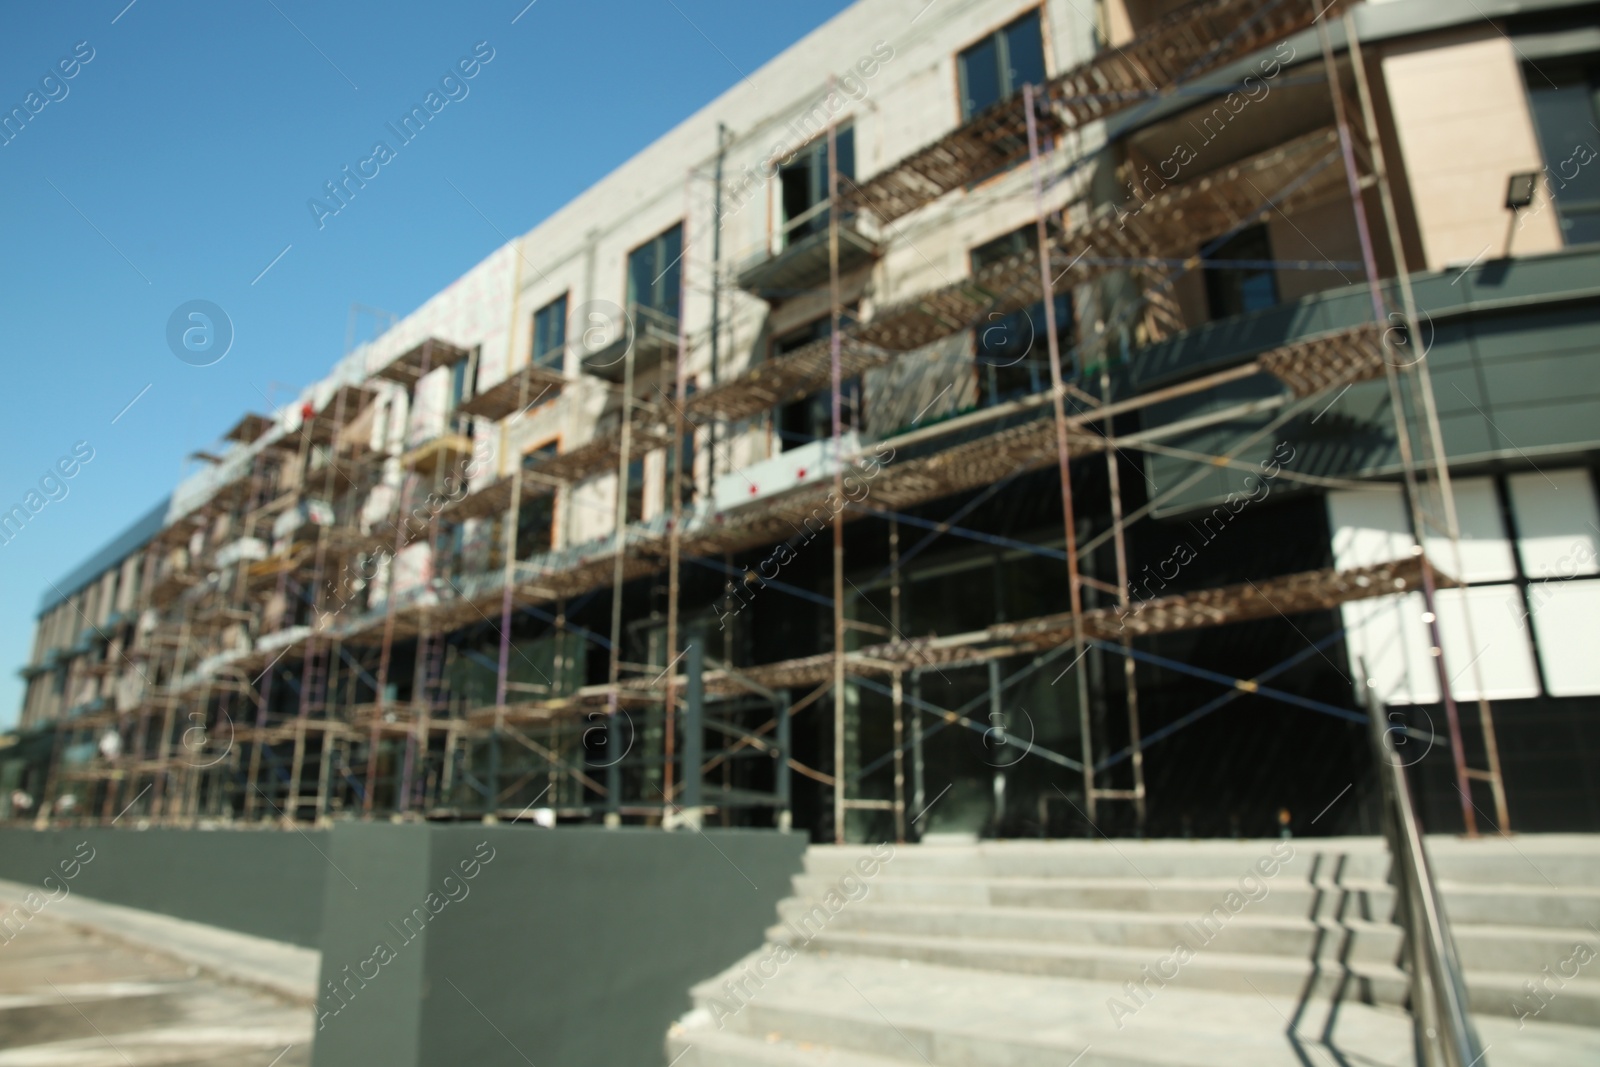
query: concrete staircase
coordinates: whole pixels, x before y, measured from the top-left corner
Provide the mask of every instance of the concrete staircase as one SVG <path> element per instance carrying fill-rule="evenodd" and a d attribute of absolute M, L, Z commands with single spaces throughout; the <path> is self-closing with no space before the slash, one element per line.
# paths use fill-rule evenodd
<path fill-rule="evenodd" d="M 1401 932 L 1393 923 L 1387 851 L 1377 838 L 1277 841 L 1104 841 L 811 848 L 763 948 L 692 990 L 694 1007 L 668 1034 L 667 1058 L 679 1067 L 828 1064 L 844 1067 L 916 1063 L 947 1067 L 1107 1065 L 1412 1064 Z M 1455 931 L 1488 1064 L 1600 1064 L 1600 837 L 1551 835 L 1475 841 L 1430 838 L 1429 847 Z"/>

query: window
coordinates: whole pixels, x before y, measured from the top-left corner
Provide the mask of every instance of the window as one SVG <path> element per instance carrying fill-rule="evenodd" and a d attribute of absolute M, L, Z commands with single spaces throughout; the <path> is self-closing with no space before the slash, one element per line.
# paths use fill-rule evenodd
<path fill-rule="evenodd" d="M 817 441 L 832 438 L 832 392 L 831 387 L 779 408 L 776 430 L 780 440 L 780 450 L 785 451 Z M 841 381 L 841 432 L 848 432 L 859 427 L 861 383 L 860 377 Z"/>
<path fill-rule="evenodd" d="M 1272 252 L 1265 225 L 1258 224 L 1243 230 L 1201 254 L 1208 264 L 1237 261 L 1239 266 L 1207 268 L 1205 274 L 1208 308 L 1211 319 L 1216 320 L 1270 308 L 1279 302 L 1275 274 L 1271 266 Z"/>
<path fill-rule="evenodd" d="M 472 399 L 474 394 L 476 371 L 481 345 L 474 348 L 467 359 L 457 361 L 449 370 L 450 382 L 448 409 L 451 414 L 450 427 L 452 432 L 468 436 L 472 433 L 474 420 L 469 416 L 455 414 L 460 405 Z"/>
<path fill-rule="evenodd" d="M 960 53 L 958 63 L 963 122 L 1018 93 L 1027 84 L 1041 85 L 1046 77 L 1039 12 L 1035 10 L 1019 18 Z"/>
<path fill-rule="evenodd" d="M 783 248 L 811 235 L 825 232 L 829 222 L 828 141 L 823 136 L 797 153 L 790 162 L 780 167 L 779 174 L 783 220 Z M 854 161 L 853 131 L 849 126 L 836 130 L 837 166 L 842 179 L 854 179 Z"/>
<path fill-rule="evenodd" d="M 630 309 L 644 308 L 673 320 L 678 318 L 683 229 L 681 222 L 633 250 L 628 259 L 628 302 Z"/>
<path fill-rule="evenodd" d="M 565 335 L 567 312 L 567 295 L 563 295 L 535 312 L 533 320 L 533 332 L 531 361 L 536 365 L 557 371 L 564 371 Z"/>
<path fill-rule="evenodd" d="M 1600 159 L 1596 150 L 1600 145 L 1600 134 L 1595 130 L 1600 121 L 1600 56 L 1582 60 L 1545 64 L 1537 71 L 1527 71 L 1530 104 L 1543 155 L 1548 189 L 1557 206 L 1563 241 L 1569 245 L 1600 241 Z"/>
<path fill-rule="evenodd" d="M 525 560 L 538 553 L 550 550 L 553 546 L 555 500 L 553 494 L 537 492 L 526 479 L 518 514 L 515 550 L 517 560 Z M 491 545 L 490 560 L 491 570 L 505 566 L 503 556 L 506 533 L 503 517 L 497 517 Z M 553 441 L 524 454 L 523 459 L 524 470 L 531 469 L 558 452 L 558 444 Z"/>
<path fill-rule="evenodd" d="M 980 407 L 1044 391 L 1050 384 L 1046 317 L 1043 300 L 1010 314 L 992 313 L 974 331 Z M 1037 255 L 1037 228 L 1033 223 L 974 248 L 969 255 L 974 275 L 992 264 L 1020 254 Z M 1071 348 L 1074 332 L 1071 293 L 1057 292 L 1054 297 L 1058 344 L 1064 352 Z"/>
<path fill-rule="evenodd" d="M 467 573 L 465 555 L 467 543 L 465 525 L 461 523 L 453 523 L 446 527 L 447 532 L 441 539 L 439 550 L 441 559 L 440 576 L 450 581 L 463 576 Z"/>
<path fill-rule="evenodd" d="M 677 463 L 682 474 L 682 503 L 691 504 L 696 494 L 695 470 L 696 454 L 696 441 L 694 426 L 685 419 L 685 429 L 675 450 Z M 695 378 L 688 376 L 685 380 L 685 398 L 695 395 L 697 384 Z"/>
<path fill-rule="evenodd" d="M 832 436 L 832 391 L 830 386 L 777 409 L 774 425 L 780 444 L 781 452 Z M 831 316 L 825 316 L 773 341 L 772 354 L 777 358 L 831 336 Z M 841 381 L 841 429 L 847 431 L 859 427 L 861 382 L 858 378 Z M 854 307 L 847 309 L 842 325 L 848 325 L 854 313 Z"/>
<path fill-rule="evenodd" d="M 627 472 L 628 482 L 626 493 L 625 523 L 630 524 L 643 520 L 645 471 L 644 458 L 640 457 L 630 461 Z"/>
<path fill-rule="evenodd" d="M 524 497 L 519 507 L 516 550 L 518 560 L 526 560 L 539 553 L 549 551 L 553 545 L 554 496 L 547 493 Z"/>

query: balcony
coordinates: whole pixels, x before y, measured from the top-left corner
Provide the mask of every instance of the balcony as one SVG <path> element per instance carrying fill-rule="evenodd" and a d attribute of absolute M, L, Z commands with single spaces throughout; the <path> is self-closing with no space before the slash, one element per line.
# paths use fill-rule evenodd
<path fill-rule="evenodd" d="M 830 278 L 830 243 L 826 216 L 828 204 L 824 202 L 787 223 L 781 236 L 782 248 L 777 252 L 760 254 L 748 261 L 739 271 L 737 282 L 740 288 L 774 304 L 826 285 Z M 878 258 L 881 244 L 861 231 L 854 215 L 843 215 L 839 227 L 839 269 L 842 276 L 856 270 Z"/>
<path fill-rule="evenodd" d="M 679 324 L 677 316 L 651 307 L 636 304 L 631 306 L 619 333 L 600 347 L 581 356 L 581 367 L 584 372 L 616 384 L 624 382 L 628 353 L 632 351 L 635 376 L 639 376 L 654 370 L 668 360 L 676 358 L 679 342 L 678 334 Z"/>
<path fill-rule="evenodd" d="M 446 432 L 414 447 L 401 458 L 404 468 L 425 476 L 432 476 L 443 467 L 453 467 L 469 460 L 473 451 L 473 441 L 461 433 Z"/>

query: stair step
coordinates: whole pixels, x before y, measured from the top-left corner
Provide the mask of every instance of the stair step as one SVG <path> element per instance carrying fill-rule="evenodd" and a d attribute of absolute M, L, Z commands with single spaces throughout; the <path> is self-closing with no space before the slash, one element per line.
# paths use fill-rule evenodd
<path fill-rule="evenodd" d="M 875 861 L 884 875 L 896 877 L 1130 877 L 1155 880 L 1173 877 L 1239 878 L 1257 872 L 1309 872 L 1318 856 L 1326 867 L 1337 853 L 1351 874 L 1382 878 L 1388 866 L 1387 854 L 1377 839 L 1355 839 L 1349 848 L 1308 847 L 1304 842 L 1271 840 L 1239 841 L 987 842 L 974 846 L 900 846 L 888 859 L 880 859 L 872 850 L 847 846 L 820 846 L 806 852 L 805 874 L 830 879 L 844 876 L 865 861 L 870 868 Z"/>
<path fill-rule="evenodd" d="M 1293 857 L 1282 863 L 1284 871 L 1301 872 L 1316 866 L 1325 878 L 1337 866 L 1341 879 L 1385 881 L 1390 864 L 1386 846 L 1379 837 L 1237 840 L 1125 840 L 988 841 L 973 845 L 899 846 L 881 867 L 895 877 L 1131 877 L 1158 880 L 1173 877 L 1240 877 L 1261 861 L 1273 861 L 1290 849 Z M 1446 835 L 1429 835 L 1427 845 L 1436 876 L 1442 881 L 1466 884 L 1495 884 L 1588 888 L 1600 883 L 1600 841 L 1593 835 L 1543 834 L 1467 840 Z M 846 874 L 857 861 L 878 859 L 874 850 L 861 846 L 819 846 L 807 851 L 805 874 L 830 879 Z"/>
<path fill-rule="evenodd" d="M 677 1067 L 802 1067 L 825 1064 L 829 1067 L 900 1067 L 905 1061 L 864 1054 L 806 1041 L 781 1038 L 775 1033 L 766 1038 L 702 1027 L 688 1029 L 677 1025 L 669 1036 L 667 1044 L 667 1061 Z"/>
<path fill-rule="evenodd" d="M 1118 1016 L 1107 1003 L 1121 992 L 1113 985 L 1072 979 L 1006 974 L 985 975 L 976 984 L 970 971 L 940 966 L 799 954 L 731 1013 L 713 1009 L 713 1002 L 728 995 L 718 981 L 704 983 L 693 991 L 697 1009 L 674 1035 L 678 1051 L 704 1034 L 732 1032 L 754 1041 L 801 1042 L 899 1063 L 930 1063 L 937 1067 L 1000 1063 L 1010 1067 L 1092 1067 L 1250 1067 L 1296 1063 L 1286 1020 L 1296 1017 L 1297 999 L 1247 991 L 1243 995 L 1167 987 Z M 1362 1054 L 1365 1063 L 1409 1066 L 1409 1017 L 1390 1009 L 1345 1003 L 1332 1018 L 1341 1049 Z M 1327 1003 L 1311 1001 L 1297 1026 L 1305 1044 L 1314 1047 L 1330 1013 Z M 706 1064 L 856 1063 L 850 1059 L 706 1059 Z"/>
<path fill-rule="evenodd" d="M 897 878 L 885 874 L 865 882 L 867 896 L 880 903 L 910 903 L 1118 911 L 1146 911 L 1191 915 L 1200 915 L 1240 888 L 1236 880 L 1208 878 L 1165 879 L 1153 882 L 1135 878 L 1085 877 L 1013 878 Z M 1393 888 L 1382 882 L 1313 883 L 1281 877 L 1267 884 L 1267 897 L 1250 905 L 1252 912 L 1307 916 L 1315 904 L 1323 915 L 1345 914 L 1367 918 L 1390 916 L 1393 908 Z M 801 874 L 793 879 L 795 896 L 817 900 L 839 890 L 838 881 Z"/>
<path fill-rule="evenodd" d="M 726 994 L 722 982 L 760 959 L 758 952 L 717 978 L 700 984 L 693 992 L 697 1006 L 670 1034 L 668 1061 L 683 1067 L 782 1067 L 824 1063 L 839 1067 L 880 1067 L 906 1063 L 956 1067 L 992 1064 L 1019 1067 L 1072 1064 L 1086 1044 L 1091 1046 L 1074 1067 L 1212 1067 L 1223 1063 L 1304 1065 L 1287 1035 L 1290 1019 L 1311 1063 L 1409 1064 L 1410 1017 L 1392 1008 L 1344 1002 L 1335 1009 L 1329 1002 L 1251 993 L 1240 995 L 1167 987 L 1130 1015 L 1114 1020 L 1106 1004 L 1118 987 L 1073 979 L 994 974 L 975 984 L 971 972 L 955 968 L 862 958 L 795 956 L 741 1003 Z M 1575 1067 L 1600 1063 L 1600 1030 L 1551 1022 L 1543 1016 L 1530 1020 L 1480 1015 L 1477 1028 L 1497 1067 Z M 706 1005 L 718 996 L 734 1011 L 717 1019 Z M 1320 1042 L 1331 1020 L 1332 1044 L 1344 1059 L 1335 1059 Z"/>
<path fill-rule="evenodd" d="M 1313 921 L 1297 915 L 1257 914 L 1253 910 L 1232 914 L 1225 907 L 1218 912 L 1163 913 L 1120 910 L 1082 910 L 877 903 L 869 899 L 851 903 L 831 917 L 825 905 L 790 898 L 779 904 L 779 916 L 793 938 L 804 939 L 821 932 L 1012 940 L 1169 950 L 1181 940 L 1193 949 L 1306 958 L 1315 951 L 1324 956 L 1336 955 L 1348 946 L 1355 958 L 1393 962 L 1401 948 L 1401 930 L 1389 923 Z"/>
<path fill-rule="evenodd" d="M 1590 889 L 1600 883 L 1600 834 L 1513 834 L 1508 836 L 1490 836 L 1474 840 L 1445 835 L 1432 835 L 1425 840 L 1435 876 L 1442 882 Z"/>
<path fill-rule="evenodd" d="M 1600 965 L 1593 961 L 1600 956 L 1600 932 L 1588 928 L 1566 929 L 1556 927 L 1457 922 L 1451 909 L 1452 930 L 1463 968 L 1470 975 L 1476 972 L 1508 972 L 1522 974 L 1526 980 L 1542 977 L 1542 968 L 1549 966 L 1554 974 L 1561 963 L 1574 956 L 1574 948 L 1580 944 L 1586 946 L 1590 962 L 1582 965 L 1577 959 L 1567 965 L 1567 971 L 1594 977 L 1600 974 Z"/>
<path fill-rule="evenodd" d="M 1467 971 L 1465 976 L 1471 1009 L 1474 1014 L 1596 1028 L 1600 1028 L 1600 976 L 1600 961 L 1591 961 L 1578 977 L 1561 982 L 1549 978 L 1541 971 Z M 1531 982 L 1539 989 L 1541 980 L 1546 980 L 1540 1000 L 1528 991 L 1527 984 Z"/>
<path fill-rule="evenodd" d="M 1470 924 L 1503 922 L 1510 918 L 1523 925 L 1587 929 L 1590 924 L 1600 925 L 1600 888 L 1568 886 L 1556 888 L 1542 883 L 1527 885 L 1486 883 L 1472 884 L 1439 879 L 1438 885 L 1452 923 L 1458 927 Z M 1600 886 L 1600 872 L 1593 883 Z"/>
<path fill-rule="evenodd" d="M 666 1046 L 676 1067 L 890 1067 L 896 1063 L 937 1067 L 1249 1067 L 1334 1062 L 1412 1067 L 1408 992 L 1386 848 L 1378 838 L 1277 841 L 955 842 L 895 848 L 813 846 L 762 950 L 691 991 L 695 1008 L 674 1027 Z M 1600 836 L 1543 835 L 1508 839 L 1429 838 L 1428 845 L 1461 956 L 1476 1024 L 1495 1067 L 1556 1067 L 1600 1063 L 1600 964 L 1589 960 L 1568 980 L 1577 944 L 1600 954 Z M 1545 983 L 1537 1000 L 1527 985 Z"/>
<path fill-rule="evenodd" d="M 1182 963 L 1171 950 L 973 938 L 963 939 L 835 932 L 830 929 L 807 942 L 800 942 L 786 926 L 769 928 L 768 940 L 780 944 L 790 937 L 809 952 L 877 957 L 1012 974 L 1078 978 L 1114 984 L 1150 982 L 1155 989 L 1172 983 L 1195 989 L 1299 995 L 1312 983 L 1314 993 L 1341 994 L 1372 1002 L 1398 1004 L 1404 1000 L 1407 979 L 1397 967 L 1381 961 L 1353 960 L 1344 966 L 1334 959 L 1325 959 L 1315 968 L 1309 959 L 1201 950 Z"/>

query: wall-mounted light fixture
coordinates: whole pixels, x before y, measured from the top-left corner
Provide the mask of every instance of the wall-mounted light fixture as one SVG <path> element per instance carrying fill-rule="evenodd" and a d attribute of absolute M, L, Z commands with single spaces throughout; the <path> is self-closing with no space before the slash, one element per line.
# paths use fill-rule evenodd
<path fill-rule="evenodd" d="M 1505 207 L 1511 214 L 1503 257 L 1509 258 L 1514 234 L 1518 225 L 1520 211 L 1532 205 L 1536 195 L 1540 171 L 1513 173 L 1509 178 L 1505 198 Z"/>

